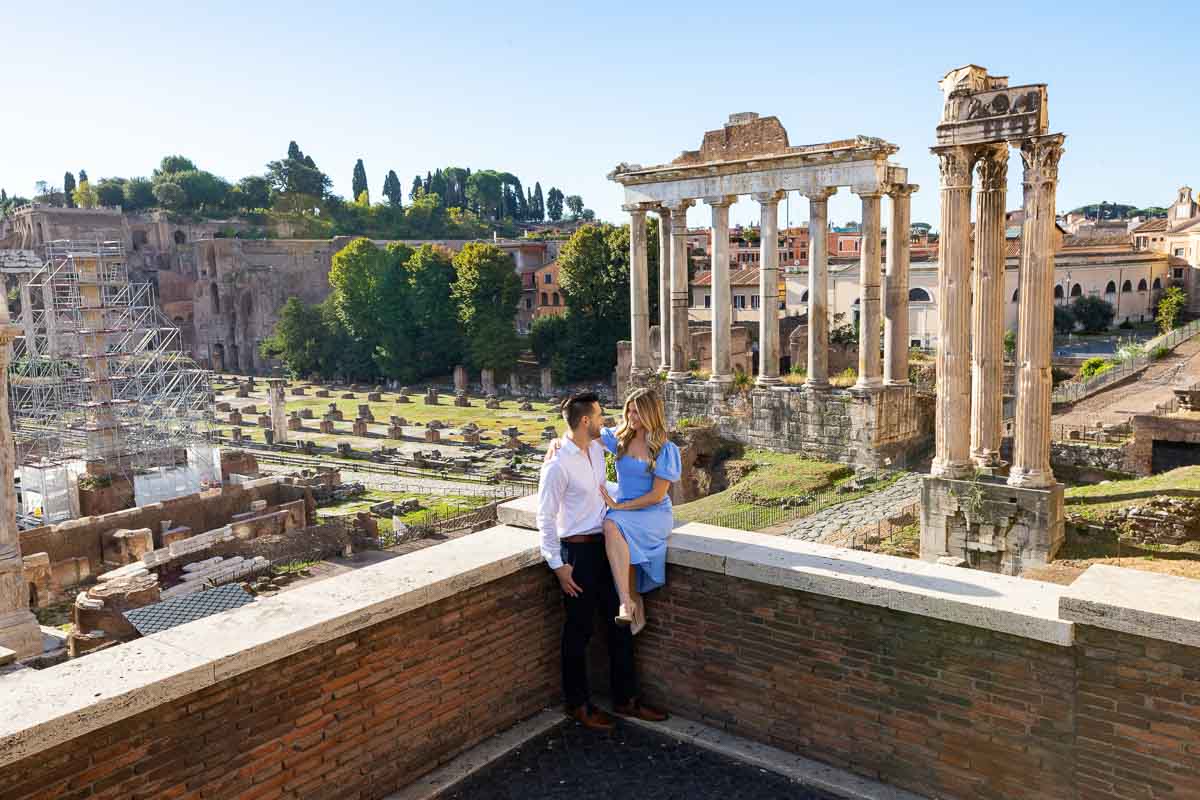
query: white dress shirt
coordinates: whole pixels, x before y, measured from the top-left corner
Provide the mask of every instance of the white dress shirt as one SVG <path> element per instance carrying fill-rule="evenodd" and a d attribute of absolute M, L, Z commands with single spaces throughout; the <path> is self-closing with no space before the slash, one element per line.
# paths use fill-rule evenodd
<path fill-rule="evenodd" d="M 561 447 L 551 461 L 542 466 L 539 481 L 537 522 L 541 537 L 541 553 L 552 570 L 562 566 L 560 539 L 578 534 L 600 532 L 607 507 L 599 491 L 606 478 L 606 470 L 604 450 L 598 439 L 589 443 L 587 454 L 564 435 Z"/>

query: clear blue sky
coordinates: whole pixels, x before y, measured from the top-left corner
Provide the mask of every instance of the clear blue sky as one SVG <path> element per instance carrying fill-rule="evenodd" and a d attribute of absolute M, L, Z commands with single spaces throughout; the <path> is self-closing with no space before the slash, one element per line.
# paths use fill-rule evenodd
<path fill-rule="evenodd" d="M 322 8 L 291 3 L 16 4 L 4 12 L 0 187 L 28 196 L 39 178 L 60 185 L 64 171 L 85 168 L 90 177 L 148 175 L 163 154 L 178 152 L 230 180 L 261 171 L 295 139 L 333 179 L 336 192 L 348 196 L 354 159 L 364 158 L 373 198 L 379 198 L 386 169 L 395 168 L 407 190 L 414 174 L 450 164 L 511 171 L 524 181 L 579 194 L 603 218 L 620 220 L 621 191 L 604 176 L 620 160 L 648 164 L 669 160 L 738 110 L 779 115 L 795 145 L 865 134 L 886 138 L 902 147 L 897 157 L 923 189 L 914 197 L 913 220 L 937 223 L 937 168 L 929 151 L 942 100 L 936 82 L 949 68 L 975 62 L 1018 83 L 1047 82 L 1052 129 L 1068 134 L 1058 197 L 1059 210 L 1101 200 L 1166 206 L 1181 183 L 1200 184 L 1200 3 L 882 3 L 693 3 L 469 4 L 384 3 L 371 0 Z M 858 199 L 844 192 L 831 201 L 831 220 L 858 219 Z M 1019 157 L 1010 162 L 1009 208 L 1020 206 Z M 757 206 L 746 197 L 733 210 L 734 221 L 757 219 Z M 792 196 L 791 218 L 804 220 L 806 203 Z M 692 210 L 691 224 L 706 224 L 707 208 Z"/>

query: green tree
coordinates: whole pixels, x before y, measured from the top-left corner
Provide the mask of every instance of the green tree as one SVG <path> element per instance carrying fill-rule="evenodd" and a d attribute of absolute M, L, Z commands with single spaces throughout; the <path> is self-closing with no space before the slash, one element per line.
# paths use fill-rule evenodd
<path fill-rule="evenodd" d="M 502 211 L 505 186 L 499 173 L 491 170 L 478 170 L 467 179 L 467 198 L 480 216 L 489 219 L 499 219 Z"/>
<path fill-rule="evenodd" d="M 352 182 L 352 195 L 357 202 L 363 193 L 368 193 L 368 205 L 369 203 L 369 190 L 367 177 L 363 161 L 360 157 L 354 166 Z"/>
<path fill-rule="evenodd" d="M 290 297 L 280 311 L 278 320 L 271 335 L 261 343 L 260 353 L 264 358 L 281 360 L 291 376 L 322 375 L 326 367 L 325 356 L 326 341 L 331 333 L 327 328 L 320 307 L 307 305 L 295 297 Z"/>
<path fill-rule="evenodd" d="M 186 171 L 193 171 L 197 170 L 196 165 L 189 159 L 180 155 L 171 155 L 163 158 L 160 163 L 159 167 L 155 169 L 151 177 L 156 180 L 163 176 Z"/>
<path fill-rule="evenodd" d="M 154 188 L 151 181 L 143 177 L 136 177 L 128 180 L 122 188 L 123 205 L 126 210 L 133 211 L 139 211 L 150 208 L 155 204 Z"/>
<path fill-rule="evenodd" d="M 171 174 L 169 180 L 179 186 L 185 194 L 185 208 L 192 211 L 221 209 L 227 205 L 231 188 L 228 182 L 212 173 L 201 170 L 187 170 Z"/>
<path fill-rule="evenodd" d="M 554 222 L 561 221 L 563 214 L 564 194 L 555 187 L 551 187 L 547 196 L 547 214 L 549 219 Z"/>
<path fill-rule="evenodd" d="M 564 201 L 567 207 L 570 211 L 573 219 L 580 219 L 584 207 L 581 196 L 577 195 L 566 196 Z"/>
<path fill-rule="evenodd" d="M 328 176 L 319 170 L 311 157 L 304 154 L 293 140 L 289 145 L 287 159 L 268 162 L 266 176 L 272 187 L 279 194 L 297 195 L 314 198 L 319 201 L 328 195 L 332 183 Z"/>
<path fill-rule="evenodd" d="M 80 182 L 89 180 L 86 170 L 80 168 L 78 178 Z"/>
<path fill-rule="evenodd" d="M 472 363 L 477 367 L 506 371 L 515 366 L 521 347 L 514 325 L 517 306 L 522 291 L 512 258 L 494 245 L 478 242 L 468 243 L 452 260 L 457 274 L 452 293 L 458 308 L 458 317 L 463 327 L 466 349 Z"/>
<path fill-rule="evenodd" d="M 101 179 L 94 184 L 98 206 L 113 207 L 122 205 L 124 201 L 124 188 L 127 182 L 124 178 L 109 177 Z"/>
<path fill-rule="evenodd" d="M 415 366 L 420 377 L 446 373 L 462 360 L 464 347 L 453 291 L 456 274 L 451 255 L 446 250 L 429 245 L 423 245 L 404 263 L 408 282 L 408 322 L 412 327 L 412 350 L 409 356 L 409 363 Z"/>
<path fill-rule="evenodd" d="M 1069 307 L 1055 304 L 1053 325 L 1055 332 L 1061 335 L 1065 335 L 1070 333 L 1074 330 L 1076 322 L 1074 315 Z"/>
<path fill-rule="evenodd" d="M 379 330 L 381 321 L 378 316 L 379 298 L 387 265 L 384 255 L 368 238 L 357 238 L 333 256 L 329 280 L 335 309 L 346 328 L 352 335 L 365 341 L 372 341 Z"/>
<path fill-rule="evenodd" d="M 187 198 L 183 190 L 179 185 L 172 182 L 163 182 L 155 185 L 153 192 L 156 199 L 161 206 L 168 209 L 175 210 L 181 209 L 186 202 Z"/>
<path fill-rule="evenodd" d="M 1073 301 L 1071 309 L 1072 315 L 1084 333 L 1094 333 L 1103 331 L 1110 327 L 1115 315 L 1114 305 L 1098 297 L 1086 296 L 1079 296 Z"/>
<path fill-rule="evenodd" d="M 1164 334 L 1179 326 L 1181 322 L 1181 315 L 1187 304 L 1187 294 L 1181 287 L 1173 286 L 1167 289 L 1157 304 L 1156 321 L 1160 331 Z"/>
<path fill-rule="evenodd" d="M 67 207 L 71 208 L 75 207 L 75 202 L 73 198 L 73 194 L 76 188 L 76 181 L 74 176 L 69 170 L 64 174 L 63 191 Z"/>
<path fill-rule="evenodd" d="M 424 186 L 423 181 L 420 175 L 415 175 L 410 189 L 409 196 L 410 201 L 414 201 L 418 197 L 424 194 Z"/>
<path fill-rule="evenodd" d="M 401 208 L 403 199 L 403 190 L 397 175 L 394 170 L 389 170 L 385 179 L 383 190 L 383 195 L 387 199 L 390 206 L 394 208 Z"/>
<path fill-rule="evenodd" d="M 231 193 L 238 209 L 246 211 L 257 209 L 269 208 L 271 204 L 271 184 L 267 179 L 261 176 L 248 176 L 239 180 Z"/>
<path fill-rule="evenodd" d="M 81 181 L 78 185 L 73 194 L 73 203 L 80 208 L 96 208 L 100 203 L 96 190 L 92 188 L 90 182 L 86 181 Z"/>
<path fill-rule="evenodd" d="M 372 357 L 376 368 L 381 375 L 410 382 L 419 374 L 414 358 L 414 338 L 416 327 L 413 320 L 414 304 L 406 265 L 414 251 L 402 243 L 390 243 L 383 251 L 378 251 L 373 265 L 375 289 L 369 298 L 364 298 L 371 306 L 368 316 L 373 327 L 360 336 L 364 341 L 372 343 Z"/>
<path fill-rule="evenodd" d="M 532 210 L 531 208 L 533 221 L 540 222 L 544 221 L 545 217 L 545 203 L 540 182 L 535 182 L 533 193 Z"/>

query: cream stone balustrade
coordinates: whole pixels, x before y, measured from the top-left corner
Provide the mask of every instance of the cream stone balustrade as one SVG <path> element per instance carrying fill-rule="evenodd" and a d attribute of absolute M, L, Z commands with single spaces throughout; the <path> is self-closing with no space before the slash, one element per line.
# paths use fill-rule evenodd
<path fill-rule="evenodd" d="M 780 383 L 779 370 L 780 357 L 779 348 L 779 320 L 778 316 L 779 294 L 778 205 L 785 193 L 777 191 L 753 194 L 754 199 L 760 203 L 760 297 L 759 372 L 757 383 L 761 386 L 768 386 Z"/>
<path fill-rule="evenodd" d="M 908 304 L 910 257 L 911 195 L 920 188 L 913 183 L 888 186 L 887 193 L 891 201 L 890 233 L 887 240 L 886 281 L 884 304 L 884 348 L 883 381 L 888 387 L 908 384 Z"/>
<path fill-rule="evenodd" d="M 828 372 L 828 340 L 829 334 L 828 301 L 828 199 L 836 192 L 836 188 L 827 188 L 806 194 L 810 204 L 809 225 L 808 324 L 808 340 L 806 385 L 810 390 L 824 391 L 830 388 Z"/>

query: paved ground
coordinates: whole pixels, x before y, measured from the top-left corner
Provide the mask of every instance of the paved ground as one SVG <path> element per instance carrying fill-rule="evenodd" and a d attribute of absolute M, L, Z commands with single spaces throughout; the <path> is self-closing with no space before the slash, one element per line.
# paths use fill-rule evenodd
<path fill-rule="evenodd" d="M 832 800 L 828 795 L 819 794 L 786 778 L 632 725 L 620 725 L 613 735 L 594 734 L 573 723 L 561 725 L 532 740 L 439 797 L 443 800 L 602 800 L 625 797 L 634 800 L 705 800 L 709 798 L 724 800 Z"/>
<path fill-rule="evenodd" d="M 901 478 L 894 484 L 883 490 L 844 504 L 827 509 L 776 529 L 763 531 L 807 541 L 820 541 L 829 535 L 842 530 L 858 530 L 892 516 L 901 509 L 920 500 L 922 474 L 910 473 Z"/>
<path fill-rule="evenodd" d="M 1098 423 L 1114 425 L 1126 422 L 1135 414 L 1150 413 L 1156 405 L 1168 402 L 1174 397 L 1173 389 L 1187 386 L 1200 380 L 1200 337 L 1196 337 L 1178 346 L 1172 353 L 1152 364 L 1136 379 L 1100 392 L 1077 403 L 1073 407 L 1054 417 L 1052 422 L 1056 424 L 1093 427 Z"/>

